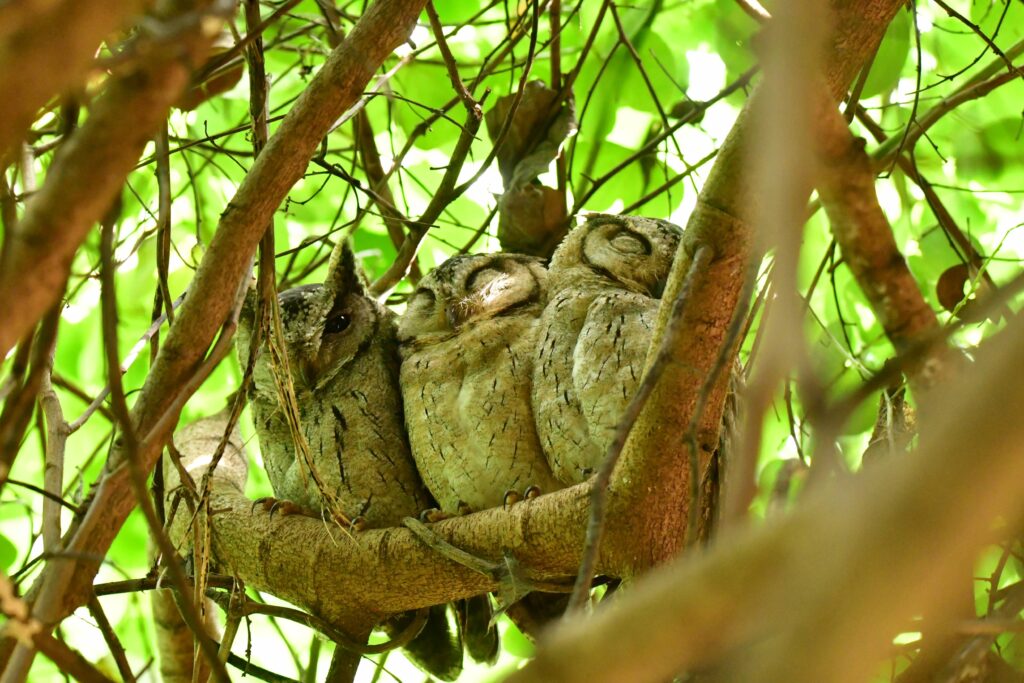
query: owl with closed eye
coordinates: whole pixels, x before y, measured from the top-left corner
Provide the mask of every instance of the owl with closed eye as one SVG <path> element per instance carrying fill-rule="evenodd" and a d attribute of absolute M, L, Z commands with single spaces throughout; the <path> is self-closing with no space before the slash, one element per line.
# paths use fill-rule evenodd
<path fill-rule="evenodd" d="M 501 506 L 509 493 L 535 488 L 545 493 L 561 487 L 547 465 L 535 429 L 530 390 L 537 325 L 545 290 L 546 271 L 540 259 L 518 254 L 501 253 L 453 256 L 421 280 L 397 326 L 402 359 L 401 382 L 409 437 L 415 459 L 426 484 L 444 514 L 454 514 Z"/>
<path fill-rule="evenodd" d="M 601 464 L 629 403 L 639 386 L 662 292 L 682 234 L 682 228 L 662 220 L 641 217 L 596 214 L 570 232 L 553 254 L 549 269 L 547 302 L 542 313 L 533 374 L 532 404 L 536 417 L 538 434 L 552 471 L 565 486 L 585 481 Z"/>
<path fill-rule="evenodd" d="M 347 241 L 334 251 L 325 284 L 289 288 L 278 296 L 282 350 L 265 337 L 254 364 L 252 386 L 248 397 L 264 463 L 275 495 L 287 509 L 359 521 L 362 528 L 401 526 L 402 520 L 434 506 L 418 474 L 406 438 L 399 383 L 399 358 L 394 314 L 367 295 L 357 271 L 354 255 Z M 445 605 L 433 606 L 423 631 L 405 647 L 411 660 L 441 680 L 454 680 L 461 673 L 463 656 L 459 635 L 450 629 Z M 254 315 L 250 299 L 240 321 L 238 351 L 243 367 L 248 361 Z M 484 619 L 483 650 L 470 651 L 479 660 L 493 659 L 498 649 L 496 632 Z M 383 629 L 395 634 L 412 619 L 412 613 L 393 616 L 382 624 Z"/>

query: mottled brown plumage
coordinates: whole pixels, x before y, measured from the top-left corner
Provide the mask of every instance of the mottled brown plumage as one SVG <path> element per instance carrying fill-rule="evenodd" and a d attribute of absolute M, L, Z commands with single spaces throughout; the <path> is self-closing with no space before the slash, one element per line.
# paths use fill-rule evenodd
<path fill-rule="evenodd" d="M 325 284 L 296 287 L 279 294 L 281 334 L 285 348 L 276 352 L 267 341 L 257 357 L 249 400 L 266 470 L 276 496 L 315 514 L 332 510 L 334 519 L 360 520 L 363 527 L 399 526 L 403 518 L 416 515 L 434 504 L 418 476 L 406 438 L 398 380 L 399 364 L 394 315 L 367 295 L 357 274 L 352 250 L 346 243 L 334 253 Z M 462 647 L 449 628 L 445 607 L 433 608 L 423 633 L 405 648 L 411 659 L 438 678 L 454 680 L 462 671 Z M 240 325 L 238 347 L 243 364 L 247 359 L 251 336 L 251 310 Z M 387 631 L 399 631 L 408 617 L 401 615 L 382 625 Z M 282 398 L 294 392 L 295 406 Z"/>
<path fill-rule="evenodd" d="M 547 302 L 541 316 L 533 377 L 533 408 L 537 421 L 537 431 L 552 471 L 566 485 L 582 482 L 599 467 L 614 436 L 615 430 L 640 382 L 660 298 L 682 233 L 681 228 L 665 221 L 633 216 L 598 215 L 572 230 L 553 255 L 549 269 Z"/>
<path fill-rule="evenodd" d="M 532 486 L 546 492 L 561 487 L 546 464 L 535 430 L 530 403 L 530 385 L 538 319 L 543 299 L 546 273 L 540 259 L 514 254 L 452 256 L 420 282 L 398 326 L 402 357 L 401 382 L 406 408 L 406 421 L 413 454 L 425 482 L 445 514 L 502 506 L 508 491 L 522 492 Z"/>

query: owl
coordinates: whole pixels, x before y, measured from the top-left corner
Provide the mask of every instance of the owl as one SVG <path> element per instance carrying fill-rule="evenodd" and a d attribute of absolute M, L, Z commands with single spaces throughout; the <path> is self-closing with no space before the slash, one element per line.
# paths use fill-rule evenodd
<path fill-rule="evenodd" d="M 533 375 L 532 403 L 541 443 L 554 475 L 566 486 L 583 481 L 600 466 L 629 403 L 639 385 L 660 299 L 683 229 L 665 221 L 641 217 L 596 214 L 568 234 L 553 255 L 549 268 L 547 301 L 540 319 Z"/>
<path fill-rule="evenodd" d="M 406 435 L 398 380 L 399 362 L 394 313 L 367 296 L 357 272 L 352 248 L 345 242 L 334 253 L 324 285 L 305 285 L 279 293 L 281 330 L 285 349 L 278 353 L 265 341 L 254 365 L 252 386 L 248 398 L 267 473 L 276 497 L 312 513 L 334 512 L 367 527 L 399 526 L 404 518 L 434 506 L 412 460 Z M 405 648 L 411 659 L 437 677 L 453 681 L 462 670 L 462 646 L 457 635 L 451 632 L 444 605 L 433 608 L 423 632 Z M 249 309 L 240 324 L 238 350 L 243 367 L 247 362 L 252 335 L 252 313 Z M 381 626 L 388 632 L 400 631 L 411 615 L 398 615 Z M 292 392 L 283 385 L 290 377 L 295 403 L 290 409 L 281 398 Z"/>
<path fill-rule="evenodd" d="M 509 493 L 530 489 L 548 492 L 561 487 L 548 467 L 536 433 L 530 402 L 530 386 L 537 325 L 545 290 L 546 270 L 538 258 L 515 254 L 456 255 L 432 271 L 419 284 L 397 326 L 402 359 L 401 382 L 406 411 L 406 423 L 414 457 L 425 482 L 444 514 L 453 514 L 501 506 Z"/>

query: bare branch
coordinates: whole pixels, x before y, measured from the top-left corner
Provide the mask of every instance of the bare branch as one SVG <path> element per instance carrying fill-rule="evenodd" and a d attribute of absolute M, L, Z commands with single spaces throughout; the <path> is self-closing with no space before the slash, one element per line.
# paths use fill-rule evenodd
<path fill-rule="evenodd" d="M 424 3 L 418 0 L 379 0 L 365 13 L 345 42 L 331 55 L 257 159 L 225 211 L 189 291 L 135 405 L 132 416 L 139 436 L 146 435 L 139 449 L 139 467 L 144 471 L 151 470 L 186 398 L 175 389 L 202 367 L 204 354 L 214 336 L 228 318 L 258 242 L 278 205 L 301 175 L 324 135 L 347 108 L 355 103 L 377 66 L 407 37 Z M 59 560 L 43 572 L 35 592 L 34 615 L 50 626 L 88 599 L 89 585 L 103 556 L 134 504 L 123 451 L 115 450 L 95 491 L 88 510 L 72 531 L 66 546 L 74 559 Z M 96 185 L 84 183 L 92 194 Z"/>
<path fill-rule="evenodd" d="M 0 159 L 4 158 L 14 146 L 20 143 L 39 110 L 49 99 L 82 81 L 91 65 L 100 43 L 118 28 L 141 11 L 145 4 L 140 0 L 63 0 L 49 3 L 10 3 L 0 10 L 0 92 L 18 94 L 9 99 L 0 110 Z M 61 36 L 58 44 L 54 39 L 55 34 Z"/>

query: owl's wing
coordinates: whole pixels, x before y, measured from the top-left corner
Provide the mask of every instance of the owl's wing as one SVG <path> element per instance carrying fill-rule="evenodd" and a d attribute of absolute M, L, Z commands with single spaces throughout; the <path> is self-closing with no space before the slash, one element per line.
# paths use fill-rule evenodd
<path fill-rule="evenodd" d="M 573 360 L 573 381 L 583 415 L 587 421 L 591 438 L 599 448 L 603 457 L 614 436 L 616 428 L 641 381 L 644 364 L 656 317 L 658 301 L 633 292 L 615 291 L 597 297 L 589 306 L 587 316 L 576 345 Z"/>

